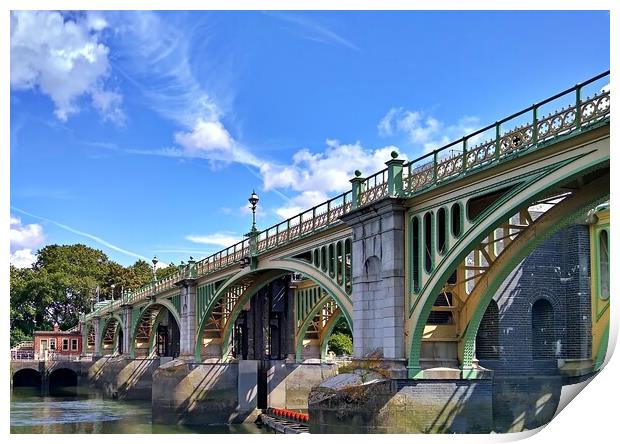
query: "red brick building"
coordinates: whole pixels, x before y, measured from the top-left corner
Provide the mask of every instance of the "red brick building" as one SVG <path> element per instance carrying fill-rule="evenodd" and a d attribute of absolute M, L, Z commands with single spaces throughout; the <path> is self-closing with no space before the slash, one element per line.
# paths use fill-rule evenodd
<path fill-rule="evenodd" d="M 34 331 L 34 351 L 35 355 L 42 359 L 47 351 L 48 355 L 52 354 L 69 356 L 70 355 L 76 356 L 81 354 L 82 348 L 82 336 L 79 330 L 75 331 L 70 331 L 64 332 L 59 329 L 58 325 L 54 325 L 53 331 Z"/>

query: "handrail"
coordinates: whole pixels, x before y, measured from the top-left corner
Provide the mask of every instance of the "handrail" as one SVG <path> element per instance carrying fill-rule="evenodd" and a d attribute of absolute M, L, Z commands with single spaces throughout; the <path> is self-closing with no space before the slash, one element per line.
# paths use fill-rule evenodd
<path fill-rule="evenodd" d="M 608 70 L 585 81 L 486 126 L 402 165 L 402 175 L 403 183 L 401 197 L 405 197 L 433 185 L 464 175 L 481 167 L 502 161 L 517 153 L 556 137 L 567 134 L 605 118 L 609 115 L 609 91 L 605 91 L 591 98 L 581 99 L 581 92 L 584 87 L 609 75 Z M 361 184 L 355 197 L 350 190 L 261 231 L 248 233 L 246 238 L 203 259 L 179 267 L 179 271 L 165 279 L 154 281 L 136 290 L 123 295 L 122 302 L 112 304 L 105 309 L 115 308 L 123 303 L 131 304 L 172 288 L 177 281 L 186 278 L 197 278 L 239 262 L 250 254 L 262 253 L 299 239 L 335 224 L 341 216 L 349 212 L 354 208 L 374 202 L 389 194 L 388 167 L 364 179 L 359 178 Z M 571 93 L 575 93 L 575 104 L 558 112 L 542 117 L 538 117 L 538 111 L 542 106 Z M 528 113 L 532 114 L 531 122 L 503 132 L 500 125 Z M 495 129 L 495 138 L 470 147 L 467 142 L 490 129 Z M 87 319 L 103 311 L 101 307 L 83 318 Z M 427 159 L 427 163 L 419 163 Z"/>

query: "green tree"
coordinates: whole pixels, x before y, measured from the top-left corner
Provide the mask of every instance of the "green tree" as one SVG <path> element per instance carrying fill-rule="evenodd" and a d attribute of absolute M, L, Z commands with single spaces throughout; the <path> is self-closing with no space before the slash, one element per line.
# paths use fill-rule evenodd
<path fill-rule="evenodd" d="M 35 329 L 49 329 L 57 322 L 62 329 L 70 328 L 78 322 L 79 314 L 88 311 L 99 289 L 100 293 L 108 268 L 109 262 L 107 256 L 101 251 L 79 244 L 74 245 L 53 245 L 47 246 L 38 251 L 37 260 L 31 269 L 15 271 L 11 267 L 11 305 L 12 325 L 16 325 L 24 334 L 30 334 Z"/>
<path fill-rule="evenodd" d="M 352 355 L 353 351 L 353 343 L 352 334 L 347 321 L 343 316 L 337 322 L 328 341 L 328 350 L 334 352 L 337 356 L 346 355 Z"/>
<path fill-rule="evenodd" d="M 353 351 L 353 344 L 351 336 L 344 333 L 336 333 L 331 335 L 328 341 L 328 349 L 333 352 L 338 356 L 347 355 L 352 355 Z"/>
<path fill-rule="evenodd" d="M 164 279 L 174 274 L 178 271 L 178 267 L 172 263 L 170 263 L 167 267 L 163 268 L 160 268 L 156 270 L 156 275 L 158 280 Z"/>
<path fill-rule="evenodd" d="M 145 261 L 140 259 L 141 260 L 136 261 L 133 265 L 129 267 L 130 272 L 133 273 L 133 281 L 136 289 L 147 284 L 152 281 L 153 277 L 153 271 L 152 266 Z"/>

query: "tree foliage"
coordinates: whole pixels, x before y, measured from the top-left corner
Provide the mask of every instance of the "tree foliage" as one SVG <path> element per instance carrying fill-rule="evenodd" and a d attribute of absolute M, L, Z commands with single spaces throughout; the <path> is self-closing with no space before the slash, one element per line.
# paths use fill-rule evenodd
<path fill-rule="evenodd" d="M 328 350 L 333 351 L 337 356 L 348 355 L 352 355 L 353 351 L 353 345 L 352 334 L 348 324 L 345 318 L 341 317 L 337 322 L 328 341 Z"/>
<path fill-rule="evenodd" d="M 328 341 L 328 350 L 334 352 L 337 356 L 348 355 L 352 355 L 353 351 L 353 344 L 351 336 L 344 333 L 336 333 L 332 334 Z"/>
<path fill-rule="evenodd" d="M 81 244 L 73 245 L 50 245 L 38 250 L 36 261 L 31 268 L 16 268 L 10 265 L 10 311 L 11 345 L 30 338 L 34 330 L 49 330 L 56 322 L 62 330 L 75 326 L 78 322 L 80 314 L 89 312 L 96 300 L 119 299 L 124 290 L 136 290 L 152 281 L 153 273 L 151 265 L 143 260 L 136 261 L 133 265 L 125 267 L 111 260 L 100 250 L 94 249 Z M 177 267 L 171 264 L 167 267 L 158 269 L 156 275 L 159 280 L 171 275 L 177 271 Z"/>

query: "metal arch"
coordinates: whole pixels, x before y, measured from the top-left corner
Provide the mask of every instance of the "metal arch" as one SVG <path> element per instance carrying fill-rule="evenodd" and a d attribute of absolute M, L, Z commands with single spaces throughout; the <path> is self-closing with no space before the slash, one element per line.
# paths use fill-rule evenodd
<path fill-rule="evenodd" d="M 433 270 L 430 279 L 425 285 L 424 294 L 420 293 L 413 311 L 414 328 L 411 336 L 410 351 L 408 362 L 408 376 L 415 379 L 423 377 L 423 373 L 419 363 L 423 333 L 427 318 L 432 308 L 435 298 L 454 269 L 477 244 L 504 220 L 516 212 L 526 204 L 543 196 L 559 184 L 567 182 L 589 170 L 608 163 L 609 157 L 604 151 L 593 146 L 592 150 L 585 154 L 576 156 L 566 161 L 561 162 L 551 170 L 535 175 L 499 199 L 485 211 L 478 224 L 474 224 L 464 232 Z M 605 142 L 596 141 L 592 145 Z"/>
<path fill-rule="evenodd" d="M 101 330 L 101 336 L 99 339 L 100 350 L 101 350 L 103 354 L 103 343 L 109 322 L 113 319 L 117 321 L 117 325 L 115 329 L 113 344 L 112 355 L 117 347 L 115 346 L 118 334 L 118 328 L 123 328 L 121 318 L 115 313 L 110 315 L 110 317 L 106 319 L 102 318 L 103 322 L 103 327 Z"/>
<path fill-rule="evenodd" d="M 148 350 L 148 356 L 152 355 L 155 348 L 155 340 L 156 334 L 153 333 L 162 321 L 163 316 L 166 312 L 160 309 L 152 324 L 151 329 L 151 334 L 149 339 Z M 177 326 L 181 331 L 180 326 L 175 316 L 175 322 L 177 322 Z M 168 307 L 164 307 L 169 311 L 170 311 Z"/>
<path fill-rule="evenodd" d="M 89 349 L 88 344 L 88 339 L 90 335 L 91 329 L 93 332 L 93 336 L 95 336 L 92 350 L 93 354 L 95 351 L 98 338 L 96 338 L 95 331 L 95 324 L 94 326 L 95 321 L 97 322 L 99 321 L 94 319 L 92 320 L 91 320 L 85 324 L 86 328 L 82 339 L 83 348 L 83 352 L 88 350 Z"/>
<path fill-rule="evenodd" d="M 328 322 L 324 329 L 321 333 L 320 344 L 321 359 L 323 359 L 327 356 L 328 340 L 332 333 L 339 320 L 344 317 L 345 321 L 346 319 L 339 308 L 332 316 Z M 349 324 L 347 319 L 347 324 L 352 333 L 353 327 Z"/>
<path fill-rule="evenodd" d="M 134 327 L 131 332 L 131 346 L 129 351 L 131 358 L 135 359 L 135 338 L 137 331 L 139 327 L 139 323 L 140 319 L 147 310 L 147 309 L 156 305 L 160 305 L 168 309 L 172 314 L 178 326 L 181 326 L 180 317 L 176 310 L 174 306 L 170 301 L 165 299 L 153 301 L 143 307 L 137 320 Z M 151 339 L 149 337 L 149 345 Z M 151 335 L 152 337 L 152 330 Z"/>
<path fill-rule="evenodd" d="M 515 266 L 537 247 L 541 242 L 584 214 L 599 203 L 608 199 L 609 195 L 609 178 L 600 178 L 586 186 L 552 208 L 533 223 L 528 229 L 514 240 L 490 267 L 486 275 L 487 286 L 476 286 L 466 301 L 462 311 L 466 315 L 471 312 L 463 336 L 459 344 L 459 359 L 462 364 L 463 377 L 476 377 L 476 372 L 472 368 L 476 337 L 482 317 L 493 296 L 499 287 Z"/>
<path fill-rule="evenodd" d="M 237 274 L 227 280 L 216 292 L 212 298 L 208 307 L 204 310 L 204 314 L 200 322 L 196 333 L 195 356 L 197 362 L 201 362 L 202 348 L 202 340 L 207 322 L 213 310 L 230 289 L 243 278 L 259 271 L 260 270 L 254 270 L 248 273 Z M 268 272 L 258 276 L 258 280 L 253 282 L 248 286 L 235 304 L 235 309 L 238 306 L 242 307 L 250 300 L 252 296 L 264 286 L 277 279 L 286 273 L 279 270 L 268 270 Z M 228 333 L 222 335 L 222 344 L 225 344 L 225 335 L 227 339 L 231 328 L 239 314 L 240 310 L 233 309 L 225 325 L 224 331 Z M 221 354 L 224 355 L 224 349 Z"/>
<path fill-rule="evenodd" d="M 324 275 L 313 266 L 297 260 L 285 259 L 274 259 L 261 262 L 256 270 L 251 270 L 249 267 L 242 270 L 228 279 L 213 298 L 210 306 L 205 312 L 196 341 L 195 348 L 195 358 L 200 361 L 202 331 L 209 313 L 218 301 L 230 287 L 243 278 L 254 273 L 273 270 L 274 271 L 281 271 L 295 273 L 300 273 L 309 278 L 322 288 L 334 299 L 345 315 L 350 326 L 352 322 L 352 305 L 347 295 L 336 283 L 332 282 L 330 278 Z M 231 332 L 233 323 L 229 321 L 222 337 L 222 343 L 225 344 L 229 337 Z M 237 306 L 231 315 L 233 321 L 239 315 L 241 304 L 237 304 Z M 249 300 L 248 296 L 244 295 L 247 300 Z"/>
<path fill-rule="evenodd" d="M 329 295 L 324 295 L 315 305 L 308 313 L 304 319 L 300 327 L 296 329 L 296 341 L 295 348 L 296 358 L 296 362 L 301 362 L 301 354 L 303 345 L 303 341 L 306 333 L 311 323 L 314 318 L 324 307 L 328 303 L 334 299 Z"/>

